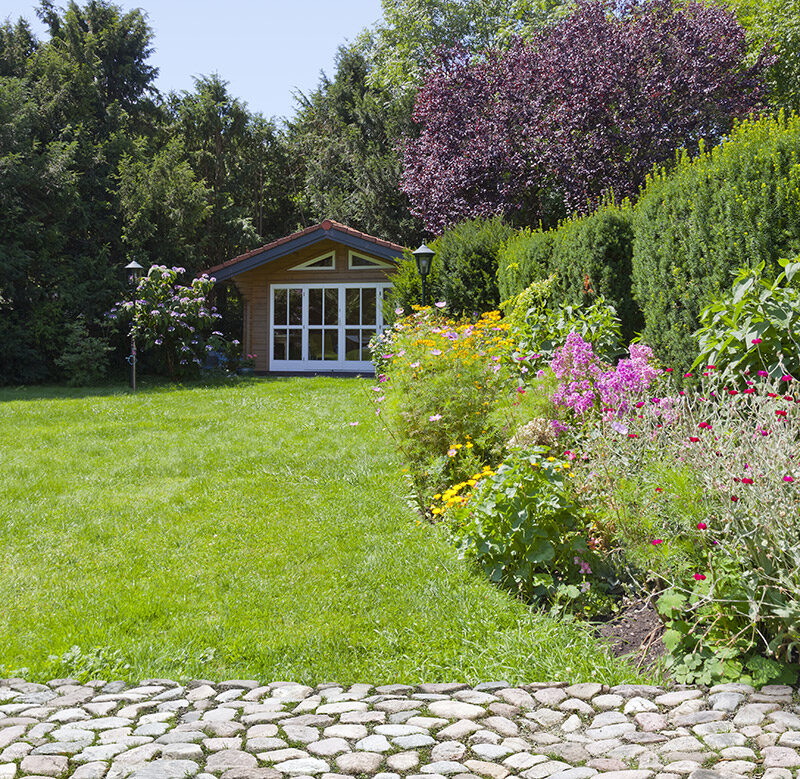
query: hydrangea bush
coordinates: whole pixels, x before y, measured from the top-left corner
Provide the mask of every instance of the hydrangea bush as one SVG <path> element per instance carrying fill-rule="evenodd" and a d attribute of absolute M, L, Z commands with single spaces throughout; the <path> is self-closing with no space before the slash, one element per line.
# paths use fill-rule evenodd
<path fill-rule="evenodd" d="M 138 282 L 134 299 L 118 303 L 109 314 L 111 321 L 129 322 L 129 334 L 135 337 L 140 346 L 153 349 L 162 361 L 167 373 L 171 377 L 188 375 L 197 371 L 204 362 L 206 353 L 214 348 L 208 341 L 209 335 L 221 340 L 222 333 L 212 331 L 213 326 L 220 316 L 208 301 L 215 280 L 205 274 L 192 280 L 189 285 L 177 284 L 178 276 L 186 271 L 182 268 L 153 265 Z"/>

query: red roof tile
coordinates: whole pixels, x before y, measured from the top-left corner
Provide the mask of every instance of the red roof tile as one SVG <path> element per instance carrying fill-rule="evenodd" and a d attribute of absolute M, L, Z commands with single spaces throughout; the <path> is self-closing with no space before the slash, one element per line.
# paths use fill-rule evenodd
<path fill-rule="evenodd" d="M 311 226 L 240 255 L 204 271 L 205 274 L 212 275 L 218 271 L 235 265 L 258 254 L 275 248 L 283 244 L 289 243 L 301 237 L 318 230 L 328 231 L 334 229 L 364 240 L 372 242 L 380 246 L 402 253 L 405 247 L 364 233 L 332 220 L 326 219 L 319 224 Z"/>

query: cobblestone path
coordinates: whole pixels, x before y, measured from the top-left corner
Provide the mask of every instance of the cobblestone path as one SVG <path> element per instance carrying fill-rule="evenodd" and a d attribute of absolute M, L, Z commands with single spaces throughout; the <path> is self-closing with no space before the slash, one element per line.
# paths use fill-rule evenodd
<path fill-rule="evenodd" d="M 167 779 L 185 777 L 236 779 L 348 779 L 352 777 L 439 779 L 589 779 L 716 779 L 724 776 L 772 779 L 800 779 L 800 692 L 776 685 L 756 691 L 744 685 L 722 685 L 707 690 L 626 685 L 609 689 L 599 684 L 510 686 L 501 682 L 469 687 L 461 684 L 320 686 L 315 688 L 280 681 L 265 685 L 239 680 L 216 683 L 199 680 L 182 685 L 170 680 L 147 680 L 135 687 L 121 682 L 55 680 L 46 685 L 0 679 L 0 779 L 67 776 L 76 779 Z"/>

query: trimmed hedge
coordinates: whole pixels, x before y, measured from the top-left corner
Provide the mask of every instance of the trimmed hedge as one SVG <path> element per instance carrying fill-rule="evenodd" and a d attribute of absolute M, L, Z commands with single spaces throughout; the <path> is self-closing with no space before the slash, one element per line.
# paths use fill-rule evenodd
<path fill-rule="evenodd" d="M 699 328 L 699 313 L 710 300 L 727 290 L 738 267 L 754 267 L 764 262 L 768 273 L 779 274 L 778 259 L 800 254 L 800 117 L 779 116 L 741 122 L 725 142 L 709 150 L 703 149 L 693 161 L 684 153 L 671 170 L 654 173 L 649 179 L 633 212 L 633 293 L 645 316 L 644 340 L 651 345 L 662 360 L 681 370 L 690 367 L 698 347 L 692 334 Z"/>
<path fill-rule="evenodd" d="M 497 275 L 499 292 L 501 300 L 508 300 L 523 291 L 533 283 L 548 278 L 552 264 L 552 250 L 554 231 L 532 230 L 525 228 L 508 240 L 501 248 L 498 254 L 498 271 Z"/>
<path fill-rule="evenodd" d="M 497 279 L 499 251 L 506 241 L 517 232 L 499 217 L 490 219 L 476 218 L 458 224 L 447 230 L 430 245 L 436 253 L 434 261 L 437 265 L 437 290 L 448 303 L 448 313 L 454 315 L 479 313 L 495 309 L 500 301 Z"/>
<path fill-rule="evenodd" d="M 556 230 L 525 230 L 507 241 L 499 253 L 498 283 L 501 297 L 507 299 L 519 293 L 535 281 L 542 280 L 555 271 L 557 279 L 551 298 L 551 305 L 591 305 L 599 295 L 615 307 L 622 322 L 624 338 L 630 339 L 643 324 L 640 310 L 633 299 L 630 286 L 633 239 L 631 206 L 625 201 L 620 207 L 609 201 L 592 214 L 563 221 Z"/>

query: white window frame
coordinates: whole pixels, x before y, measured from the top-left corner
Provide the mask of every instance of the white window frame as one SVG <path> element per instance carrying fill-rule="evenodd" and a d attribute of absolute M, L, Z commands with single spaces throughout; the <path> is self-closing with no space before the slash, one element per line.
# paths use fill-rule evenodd
<path fill-rule="evenodd" d="M 367 256 L 363 253 L 350 250 L 348 253 L 348 269 L 356 271 L 367 271 L 378 268 L 379 269 L 386 269 L 396 267 L 391 264 L 379 259 Z M 354 265 L 353 261 L 354 257 L 358 257 L 369 262 L 371 265 Z"/>
<path fill-rule="evenodd" d="M 386 291 L 392 288 L 392 282 L 356 282 L 328 283 L 270 283 L 269 300 L 268 354 L 270 371 L 307 372 L 346 371 L 358 372 L 373 371 L 374 367 L 370 360 L 353 361 L 344 359 L 345 351 L 345 330 L 350 329 L 363 329 L 362 326 L 345 325 L 345 289 L 376 289 L 376 332 L 381 333 L 387 326 L 383 319 L 383 303 Z M 338 291 L 338 360 L 308 360 L 308 331 L 317 327 L 310 328 L 308 322 L 309 290 L 314 288 L 331 289 L 335 287 Z M 282 289 L 302 289 L 302 308 L 301 325 L 274 325 L 275 292 Z M 277 360 L 273 358 L 274 330 L 301 328 L 302 336 L 302 360 Z M 323 326 L 322 329 L 333 329 L 334 326 Z"/>
<path fill-rule="evenodd" d="M 287 269 L 293 271 L 310 271 L 314 272 L 323 271 L 331 271 L 335 270 L 336 263 L 335 256 L 335 250 L 315 257 L 300 264 Z M 328 258 L 332 258 L 332 263 L 330 267 L 311 267 L 315 263 Z"/>

